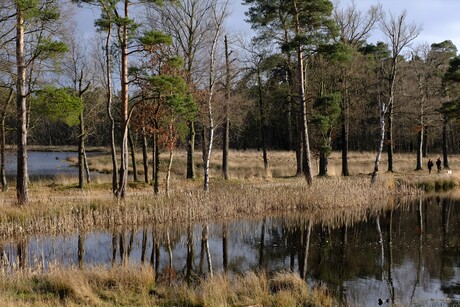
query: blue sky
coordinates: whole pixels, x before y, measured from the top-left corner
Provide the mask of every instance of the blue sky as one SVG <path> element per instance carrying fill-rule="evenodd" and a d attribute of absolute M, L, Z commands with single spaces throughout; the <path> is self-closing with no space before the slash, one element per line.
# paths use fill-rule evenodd
<path fill-rule="evenodd" d="M 362 11 L 366 11 L 371 5 L 379 3 L 381 4 L 386 14 L 391 13 L 397 17 L 405 8 L 408 14 L 408 22 L 418 24 L 423 30 L 415 42 L 416 43 L 437 43 L 446 40 L 451 40 L 457 47 L 460 51 L 460 0 L 382 0 L 378 1 L 370 0 L 355 0 L 357 7 Z M 244 22 L 245 17 L 243 12 L 248 8 L 241 4 L 241 0 L 233 0 L 231 9 L 232 13 L 228 24 L 228 29 L 239 32 L 243 31 L 250 34 L 250 25 Z M 78 25 L 83 32 L 88 33 L 94 32 L 93 19 L 99 16 L 99 10 L 96 8 L 93 10 L 86 8 L 84 10 L 80 9 L 76 17 Z M 384 40 L 377 29 L 374 34 L 369 40 L 374 43 L 378 40 Z M 345 5 L 351 2 L 351 0 L 340 0 L 340 5 Z"/>

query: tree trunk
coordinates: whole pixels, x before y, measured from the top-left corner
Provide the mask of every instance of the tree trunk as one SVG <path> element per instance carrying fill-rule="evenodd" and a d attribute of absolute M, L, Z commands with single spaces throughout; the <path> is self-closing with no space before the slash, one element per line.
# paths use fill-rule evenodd
<path fill-rule="evenodd" d="M 169 196 L 170 188 L 170 184 L 171 170 L 173 158 L 173 151 L 171 148 L 169 151 L 169 156 L 167 172 L 166 179 L 166 195 Z"/>
<path fill-rule="evenodd" d="M 443 162 L 443 167 L 447 169 L 449 169 L 448 156 L 448 147 L 447 132 L 448 118 L 444 114 L 443 119 L 442 138 L 442 142 Z"/>
<path fill-rule="evenodd" d="M 108 27 L 108 30 L 105 44 L 106 68 L 106 78 L 107 94 L 106 92 L 107 99 L 106 110 L 110 121 L 111 141 L 111 149 L 112 171 L 112 191 L 114 195 L 117 195 L 118 185 L 118 164 L 116 156 L 116 152 L 115 129 L 115 120 L 112 114 L 113 99 L 112 92 L 111 64 L 111 54 L 110 49 L 111 41 L 110 43 L 111 33 L 111 27 Z"/>
<path fill-rule="evenodd" d="M 14 92 L 12 87 L 9 93 L 8 98 L 5 102 L 5 104 L 1 114 L 0 140 L 0 178 L 2 186 L 2 191 L 5 192 L 8 190 L 8 186 L 6 178 L 5 164 L 6 136 L 5 121 L 7 108 L 13 100 L 13 96 Z"/>
<path fill-rule="evenodd" d="M 298 90 L 301 112 L 301 124 L 302 139 L 303 141 L 302 146 L 303 154 L 305 161 L 303 168 L 304 174 L 308 185 L 311 187 L 313 180 L 310 155 L 309 136 L 308 132 L 307 113 L 307 108 L 305 91 L 304 76 L 304 72 L 303 53 L 300 45 L 296 47 L 297 57 Z M 296 0 L 292 0 L 295 12 L 295 30 L 296 34 L 300 34 L 299 12 L 297 7 Z"/>
<path fill-rule="evenodd" d="M 128 115 L 129 91 L 128 87 L 129 83 L 128 78 L 128 25 L 125 23 L 119 28 L 119 32 L 121 53 L 121 118 L 121 141 L 119 181 L 117 195 L 117 199 L 124 199 L 126 192 L 128 177 L 128 158 L 129 154 L 128 149 Z M 124 0 L 124 17 L 128 20 L 129 6 L 129 0 Z"/>
<path fill-rule="evenodd" d="M 222 171 L 224 179 L 227 180 L 229 179 L 228 172 L 228 164 L 229 142 L 229 128 L 230 124 L 228 111 L 229 112 L 230 88 L 230 66 L 229 57 L 227 36 L 226 35 L 224 40 L 225 46 L 226 70 L 226 81 L 225 96 L 224 115 L 223 140 L 222 165 Z"/>
<path fill-rule="evenodd" d="M 85 129 L 84 122 L 83 111 L 82 111 L 79 117 L 79 126 L 80 132 L 79 130 L 78 151 L 78 183 L 79 181 L 78 187 L 81 189 L 85 188 L 84 187 L 84 164 L 85 158 L 84 160 Z"/>
<path fill-rule="evenodd" d="M 418 133 L 417 155 L 416 164 L 416 169 L 414 170 L 421 170 L 423 169 L 422 164 L 423 164 L 422 160 L 423 154 L 423 138 L 424 140 L 423 133 L 423 129 L 422 127 Z M 423 125 L 422 126 L 423 128 Z"/>
<path fill-rule="evenodd" d="M 148 149 L 147 138 L 145 129 L 145 125 L 143 128 L 142 139 L 142 148 L 143 156 L 144 176 L 144 181 L 147 185 L 149 182 L 149 176 L 148 157 Z"/>
<path fill-rule="evenodd" d="M 424 126 L 423 129 L 424 129 L 423 138 L 423 147 L 422 154 L 423 158 L 425 158 L 427 157 L 428 147 L 428 126 Z"/>
<path fill-rule="evenodd" d="M 137 165 L 136 161 L 135 148 L 134 143 L 132 137 L 131 131 L 129 128 L 128 133 L 128 140 L 131 153 L 132 166 L 133 170 L 133 178 L 134 182 L 136 182 L 138 181 L 137 172 Z"/>
<path fill-rule="evenodd" d="M 381 155 L 383 150 L 383 146 L 385 137 L 385 116 L 386 112 L 384 103 L 380 101 L 379 103 L 380 105 L 380 139 L 379 146 L 377 152 L 374 166 L 374 170 L 371 179 L 371 184 L 373 184 L 376 182 L 378 174 Z"/>
<path fill-rule="evenodd" d="M 390 172 L 394 172 L 393 161 L 394 146 L 393 131 L 393 103 L 389 103 L 388 120 L 388 142 L 387 146 L 388 152 L 388 171 Z"/>
<path fill-rule="evenodd" d="M 17 90 L 16 94 L 17 96 L 17 181 L 16 186 L 17 202 L 21 205 L 27 203 L 29 199 L 28 192 L 27 143 L 27 106 L 26 99 L 27 95 L 26 90 L 26 65 L 24 57 L 24 20 L 22 8 L 21 9 L 17 3 L 16 10 L 16 50 L 17 80 L 16 84 Z"/>
<path fill-rule="evenodd" d="M 8 190 L 8 186 L 6 178 L 5 165 L 5 149 L 6 145 L 5 126 L 5 112 L 3 112 L 2 115 L 1 119 L 0 136 L 0 142 L 1 140 L 0 149 L 0 178 L 2 186 L 2 191 L 5 192 Z"/>
<path fill-rule="evenodd" d="M 217 44 L 217 40 L 219 36 L 221 28 L 220 29 L 222 20 L 216 20 L 216 27 L 210 50 L 209 69 L 208 97 L 207 102 L 207 107 L 209 131 L 209 136 L 207 149 L 205 154 L 204 169 L 204 180 L 203 187 L 204 191 L 209 191 L 209 172 L 211 155 L 214 137 L 214 123 L 212 102 L 214 97 L 215 75 L 214 77 L 216 50 Z"/>
<path fill-rule="evenodd" d="M 159 163 L 160 165 L 159 157 L 159 153 L 158 136 L 155 134 L 153 138 L 153 146 L 152 144 L 153 156 L 152 158 L 153 160 L 152 164 L 153 168 L 153 189 L 155 194 L 159 194 Z"/>
<path fill-rule="evenodd" d="M 302 125 L 301 122 L 301 116 L 300 114 L 297 118 L 297 123 L 296 128 L 297 138 L 295 150 L 296 158 L 296 167 L 297 165 L 296 172 L 296 176 L 298 177 L 302 176 L 303 172 L 303 152 L 302 148 L 303 140 L 302 134 L 299 127 Z"/>
<path fill-rule="evenodd" d="M 195 167 L 194 150 L 195 152 L 194 146 L 195 148 L 195 125 L 194 121 L 188 121 L 188 127 L 189 129 L 187 143 L 187 173 L 186 178 L 189 179 L 194 179 L 196 176 Z"/>
<path fill-rule="evenodd" d="M 91 182 L 90 173 L 88 162 L 88 160 L 85 148 L 83 148 L 84 167 L 85 168 L 86 178 L 87 180 L 85 181 L 89 184 Z"/>
<path fill-rule="evenodd" d="M 326 151 L 322 149 L 320 150 L 319 161 L 319 172 L 318 176 L 327 176 L 327 172 L 328 160 L 327 153 L 325 152 Z"/>
<path fill-rule="evenodd" d="M 345 96 L 342 100 L 342 106 L 341 115 L 342 119 L 341 134 L 342 149 L 341 147 L 342 159 L 342 176 L 349 176 L 348 162 L 349 136 L 349 127 L 348 118 L 349 106 L 348 97 L 348 92 L 349 91 L 345 90 Z"/>
<path fill-rule="evenodd" d="M 268 157 L 267 153 L 266 136 L 266 123 L 265 112 L 264 108 L 265 108 L 263 91 L 261 73 L 259 69 L 257 71 L 258 86 L 259 98 L 259 106 L 260 124 L 261 138 L 263 157 L 264 169 L 266 176 L 268 173 Z"/>

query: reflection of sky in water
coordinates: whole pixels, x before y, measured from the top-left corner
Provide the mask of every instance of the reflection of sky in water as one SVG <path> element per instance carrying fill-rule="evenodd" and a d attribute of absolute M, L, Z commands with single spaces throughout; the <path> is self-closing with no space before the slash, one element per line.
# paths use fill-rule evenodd
<path fill-rule="evenodd" d="M 309 285 L 324 284 L 337 296 L 342 296 L 342 302 L 352 306 L 377 306 L 378 299 L 391 299 L 393 293 L 394 303 L 404 305 L 425 305 L 447 306 L 449 299 L 460 301 L 459 285 L 460 275 L 460 243 L 456 238 L 460 228 L 460 205 L 453 202 L 443 209 L 449 214 L 449 233 L 442 233 L 440 214 L 445 203 L 428 202 L 424 222 L 425 232 L 422 236 L 417 229 L 419 212 L 415 209 L 393 212 L 393 228 L 391 247 L 388 241 L 390 220 L 388 214 L 380 217 L 384 254 L 382 267 L 382 247 L 379 243 L 375 217 L 347 228 L 348 236 L 345 250 L 341 249 L 340 229 L 327 230 L 319 225 L 313 226 L 309 251 L 307 280 Z M 306 222 L 285 228 L 286 218 L 267 218 L 263 227 L 263 221 L 237 221 L 227 223 L 228 251 L 228 267 L 230 272 L 243 272 L 260 268 L 270 272 L 274 270 L 289 271 L 292 253 L 295 272 L 299 272 L 299 251 L 304 248 L 293 242 L 296 230 Z M 53 238 L 33 237 L 27 240 L 28 263 L 57 263 L 64 266 L 78 265 L 78 234 L 66 237 L 61 236 Z M 103 231 L 84 234 L 84 266 L 97 265 L 110 266 L 112 261 L 112 233 Z M 184 227 L 170 231 L 174 270 L 179 277 L 186 273 L 187 244 L 187 233 Z M 221 224 L 209 224 L 208 236 L 213 269 L 215 273 L 223 272 L 223 245 Z M 194 258 L 192 269 L 195 275 L 199 275 L 201 252 L 202 224 L 193 226 L 193 243 Z M 142 230 L 137 230 L 134 234 L 129 262 L 136 264 L 141 262 L 143 234 Z M 161 243 L 159 272 L 164 272 L 170 263 L 165 237 L 164 233 L 154 241 Z M 147 228 L 147 242 L 145 250 L 145 261 L 149 263 L 153 246 L 151 228 Z M 16 245 L 7 244 L 5 250 L 10 259 L 16 259 Z M 262 267 L 259 266 L 262 228 L 265 229 Z M 115 262 L 121 263 L 119 233 L 116 233 L 117 250 Z M 128 230 L 124 233 L 124 249 L 126 253 L 132 231 Z M 208 271 L 206 255 L 203 254 L 203 273 Z"/>
<path fill-rule="evenodd" d="M 67 157 L 76 157 L 78 153 L 72 152 L 51 152 L 29 151 L 28 154 L 28 171 L 29 175 L 53 175 L 58 173 L 71 174 L 77 174 L 77 168 L 71 167 L 67 161 Z M 6 152 L 6 158 L 5 169 L 8 175 L 16 175 L 17 162 L 15 154 L 11 152 Z"/>

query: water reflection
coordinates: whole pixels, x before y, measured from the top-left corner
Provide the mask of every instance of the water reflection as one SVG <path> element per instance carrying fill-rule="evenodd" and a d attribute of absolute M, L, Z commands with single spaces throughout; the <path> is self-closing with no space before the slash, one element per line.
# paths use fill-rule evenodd
<path fill-rule="evenodd" d="M 460 203 L 448 198 L 434 197 L 405 203 L 390 204 L 377 210 L 318 212 L 293 216 L 267 217 L 260 220 L 247 220 L 212 224 L 184 225 L 176 228 L 162 229 L 152 226 L 136 229 L 127 229 L 82 233 L 71 236 L 52 237 L 30 237 L 1 245 L 4 271 L 11 271 L 18 267 L 47 270 L 50 265 L 79 267 L 95 265 L 111 266 L 149 262 L 155 269 L 157 279 L 170 282 L 178 278 L 190 283 L 200 277 L 225 272 L 231 274 L 260 269 L 270 272 L 277 270 L 296 272 L 311 285 L 324 285 L 345 305 L 361 306 L 398 304 L 409 305 L 446 304 L 450 301 L 460 301 L 460 236 Z"/>

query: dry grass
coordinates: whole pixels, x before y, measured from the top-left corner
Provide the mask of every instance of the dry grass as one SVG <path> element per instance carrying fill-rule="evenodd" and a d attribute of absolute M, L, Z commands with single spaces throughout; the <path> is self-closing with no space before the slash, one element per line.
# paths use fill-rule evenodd
<path fill-rule="evenodd" d="M 0 236 L 4 238 L 37 233 L 55 234 L 89 230 L 99 228 L 113 228 L 121 225 L 135 227 L 149 223 L 166 226 L 177 223 L 199 222 L 209 220 L 226 220 L 250 216 L 257 217 L 294 212 L 318 211 L 337 212 L 342 209 L 344 213 L 339 218 L 347 218 L 352 211 L 351 218 L 365 209 L 380 208 L 391 203 L 392 197 L 404 195 L 419 195 L 420 191 L 413 188 L 406 182 L 418 182 L 427 178 L 443 178 L 448 175 L 430 175 L 412 171 L 405 173 L 381 173 L 377 184 L 371 187 L 369 174 L 358 173 L 358 166 L 368 165 L 374 157 L 370 154 L 350 153 L 350 177 L 331 176 L 322 178 L 316 177 L 312 186 L 308 187 L 303 178 L 287 176 L 294 173 L 295 158 L 293 152 L 278 152 L 270 153 L 271 176 L 265 176 L 261 154 L 255 151 L 241 152 L 231 151 L 230 173 L 234 179 L 227 181 L 221 180 L 219 170 L 214 167 L 209 194 L 203 192 L 201 180 L 184 180 L 184 174 L 176 172 L 173 178 L 171 198 L 162 194 L 154 195 L 150 185 L 140 183 L 130 184 L 127 199 L 120 203 L 115 202 L 111 192 L 110 176 L 101 177 L 81 190 L 76 188 L 76 183 L 72 183 L 72 178 L 61 176 L 48 180 L 33 182 L 30 187 L 31 200 L 29 205 L 19 208 L 15 205 L 15 193 L 14 188 L 3 194 L 0 200 Z M 406 155 L 396 156 L 396 169 L 408 169 L 413 157 Z M 175 161 L 178 169 L 185 170 L 185 153 L 181 151 Z M 330 169 L 339 169 L 340 159 L 339 153 L 334 153 L 331 158 Z M 460 163 L 460 157 L 451 157 L 451 165 L 457 167 Z M 109 157 L 105 155 L 90 157 L 96 163 Z M 332 224 L 337 216 L 333 214 L 327 217 Z M 214 166 L 219 162 L 219 154 L 215 154 Z M 457 172 L 455 167 L 451 178 L 456 178 Z"/>
<path fill-rule="evenodd" d="M 174 224 L 182 224 L 212 220 L 226 220 L 250 216 L 255 217 L 296 212 L 310 212 L 331 209 L 324 212 L 336 212 L 342 209 L 361 211 L 384 206 L 396 195 L 413 195 L 420 192 L 407 186 L 389 189 L 387 182 L 382 181 L 370 188 L 370 183 L 358 177 L 338 178 L 321 178 L 315 181 L 312 187 L 308 187 L 302 179 L 293 179 L 286 182 L 273 182 L 260 184 L 242 184 L 217 181 L 211 186 L 211 191 L 206 193 L 199 189 L 177 191 L 170 197 L 163 195 L 154 196 L 151 191 L 139 190 L 132 190 L 130 195 L 124 202 L 116 203 L 111 196 L 110 192 L 106 193 L 73 190 L 58 194 L 49 192 L 48 196 L 31 202 L 27 207 L 19 208 L 13 204 L 6 204 L 0 207 L 0 236 L 5 238 L 20 235 L 41 233 L 48 234 L 72 233 L 78 230 L 85 231 L 98 228 L 110 229 L 118 226 L 133 227 L 153 223 L 167 227 Z"/>
<path fill-rule="evenodd" d="M 245 275 L 225 276 L 221 275 L 202 280 L 190 286 L 180 283 L 176 283 L 170 286 L 155 283 L 154 273 L 150 266 L 123 266 L 110 268 L 97 267 L 83 270 L 78 269 L 54 270 L 45 274 L 38 274 L 29 272 L 13 275 L 2 275 L 0 281 L 0 301 L 3 306 L 54 306 L 58 305 L 73 306 L 79 305 L 104 306 L 120 305 L 125 306 L 298 306 L 333 306 L 334 300 L 322 289 L 309 289 L 305 281 L 301 279 L 294 273 L 276 273 L 271 279 L 264 273 L 257 273 L 250 272 Z"/>
<path fill-rule="evenodd" d="M 296 161 L 294 152 L 278 151 L 272 151 L 268 152 L 269 164 L 268 172 L 264 171 L 262 153 L 254 150 L 240 151 L 231 150 L 229 154 L 229 175 L 231 180 L 257 182 L 281 178 L 288 178 L 296 175 Z M 416 166 L 416 158 L 415 153 L 394 154 L 394 171 L 393 176 L 408 176 L 429 177 L 425 164 L 429 157 L 434 160 L 438 157 L 432 154 L 424 160 L 424 171 L 414 171 Z M 373 172 L 375 158 L 375 153 L 369 152 L 349 152 L 349 170 L 351 175 L 358 176 L 368 176 Z M 112 168 L 111 159 L 106 150 L 89 157 L 89 166 L 92 171 L 104 173 L 110 173 Z M 185 177 L 186 163 L 186 152 L 179 150 L 175 154 L 172 170 L 173 176 L 180 180 Z M 341 152 L 333 152 L 329 158 L 328 174 L 333 177 L 341 175 Z M 211 161 L 211 177 L 218 178 L 222 177 L 221 171 L 222 152 L 214 149 Z M 460 155 L 451 155 L 448 161 L 453 172 L 451 176 L 460 179 Z M 195 160 L 197 164 L 197 176 L 202 177 L 202 160 L 200 151 L 196 151 Z M 380 164 L 380 175 L 385 174 L 388 167 L 386 155 L 383 153 Z M 137 157 L 138 165 L 137 170 L 139 175 L 143 174 L 142 157 L 139 151 Z M 164 172 L 166 167 L 166 155 L 160 155 L 161 161 L 161 171 Z M 318 160 L 313 157 L 312 165 L 314 174 L 318 173 Z"/>

